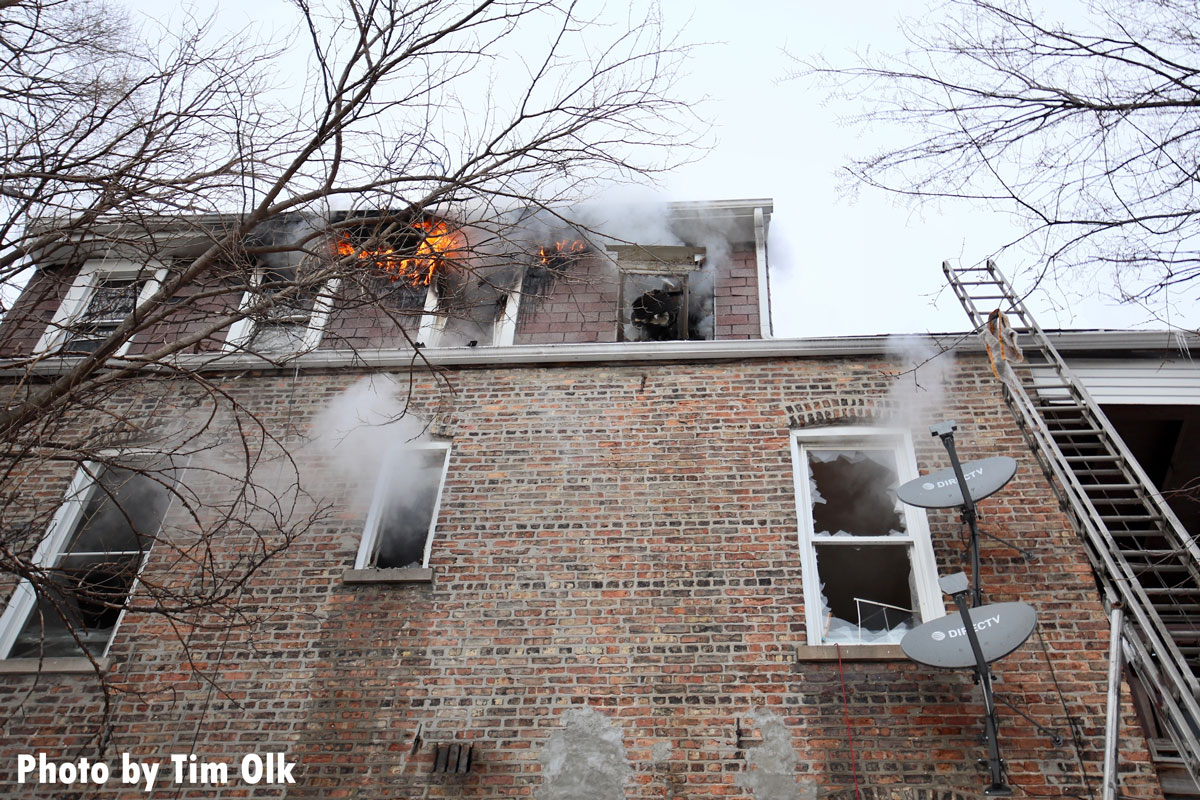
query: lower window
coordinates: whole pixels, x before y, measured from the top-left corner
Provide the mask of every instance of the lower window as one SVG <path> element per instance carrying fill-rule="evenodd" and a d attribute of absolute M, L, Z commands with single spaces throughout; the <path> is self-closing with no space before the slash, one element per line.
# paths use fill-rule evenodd
<path fill-rule="evenodd" d="M 162 468 L 102 466 L 90 463 L 80 469 L 33 560 L 45 570 L 46 579 L 37 587 L 27 581 L 20 583 L 0 620 L 0 647 L 7 658 L 70 657 L 89 653 L 97 657 L 105 654 L 152 543 L 158 533 L 170 502 L 175 470 Z"/>
<path fill-rule="evenodd" d="M 927 522 L 923 510 L 903 506 L 895 495 L 897 486 L 917 476 L 911 442 L 906 431 L 880 428 L 840 426 L 794 431 L 793 456 L 809 644 L 866 644 L 897 643 L 910 628 L 943 614 Z"/>
<path fill-rule="evenodd" d="M 428 566 L 433 535 L 436 526 L 441 496 L 449 461 L 449 443 L 428 443 L 407 448 L 392 454 L 386 459 L 377 481 L 356 563 L 358 569 L 420 568 Z"/>

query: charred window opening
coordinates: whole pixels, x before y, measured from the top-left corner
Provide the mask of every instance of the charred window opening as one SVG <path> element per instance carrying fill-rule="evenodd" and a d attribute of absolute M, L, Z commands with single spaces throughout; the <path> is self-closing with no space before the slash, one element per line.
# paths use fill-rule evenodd
<path fill-rule="evenodd" d="M 426 566 L 430 542 L 436 524 L 441 493 L 449 457 L 449 445 L 436 445 L 412 449 L 392 455 L 386 462 L 378 480 L 360 551 L 359 566 L 382 569 Z"/>
<path fill-rule="evenodd" d="M 539 297 L 548 296 L 554 283 L 565 276 L 575 264 L 591 253 L 591 247 L 586 240 L 579 238 L 567 238 L 540 246 L 537 251 L 537 261 L 526 269 L 521 286 L 521 293 L 526 296 Z"/>
<path fill-rule="evenodd" d="M 608 248 L 614 252 L 621 273 L 619 293 L 618 339 L 622 341 L 673 341 L 693 339 L 707 339 L 712 337 L 711 313 L 711 284 L 695 293 L 692 278 L 703 266 L 704 249 L 681 246 L 615 246 Z"/>
<path fill-rule="evenodd" d="M 87 479 L 75 498 L 68 500 L 66 531 L 50 533 L 62 543 L 54 547 L 47 564 L 50 584 L 39 588 L 36 599 L 27 612 L 7 657 L 55 657 L 80 655 L 80 645 L 95 656 L 103 655 L 133 588 L 145 557 L 161 526 L 171 499 L 172 470 L 138 470 L 116 467 L 103 468 L 96 480 Z M 81 510 L 76 514 L 70 510 L 77 505 Z"/>
<path fill-rule="evenodd" d="M 69 353 L 91 353 L 131 315 L 136 307 L 138 298 L 146 283 L 144 279 L 118 278 L 109 277 L 99 281 L 87 305 L 76 320 L 69 327 L 62 351 Z"/>
<path fill-rule="evenodd" d="M 465 254 L 465 240 L 461 232 L 446 221 L 435 217 L 422 217 L 403 222 L 374 220 L 342 227 L 333 246 L 337 256 L 359 262 L 374 271 L 377 277 L 401 287 L 394 299 L 405 303 L 407 308 L 421 308 L 425 305 L 426 287 L 436 287 L 453 261 Z"/>
<path fill-rule="evenodd" d="M 896 497 L 897 485 L 916 474 L 905 435 L 869 428 L 842 427 L 799 431 L 794 436 L 798 513 L 803 554 L 806 611 L 810 644 L 898 643 L 903 633 L 940 609 L 933 555 L 924 516 L 917 510 L 905 508 Z"/>

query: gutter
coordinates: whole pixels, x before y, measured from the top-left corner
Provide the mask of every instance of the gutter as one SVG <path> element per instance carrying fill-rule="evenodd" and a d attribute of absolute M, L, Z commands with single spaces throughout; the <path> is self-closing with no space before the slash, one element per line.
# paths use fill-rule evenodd
<path fill-rule="evenodd" d="M 271 360 L 246 352 L 185 354 L 165 363 L 151 364 L 129 359 L 111 359 L 112 367 L 136 367 L 148 372 L 335 369 L 514 368 L 536 365 L 560 365 L 605 363 L 624 364 L 667 362 L 711 362 L 795 358 L 888 357 L 905 341 L 963 353 L 983 353 L 983 348 L 977 337 L 969 333 L 946 333 L 789 339 L 597 343 L 431 348 L 416 350 L 409 347 L 368 350 L 315 350 L 282 360 Z M 1053 344 L 1063 352 L 1125 354 L 1163 358 L 1193 349 L 1200 351 L 1200 336 L 1162 331 L 1078 331 L 1047 334 Z M 57 375 L 75 361 L 48 357 L 32 365 L 19 359 L 0 364 L 0 376 Z"/>

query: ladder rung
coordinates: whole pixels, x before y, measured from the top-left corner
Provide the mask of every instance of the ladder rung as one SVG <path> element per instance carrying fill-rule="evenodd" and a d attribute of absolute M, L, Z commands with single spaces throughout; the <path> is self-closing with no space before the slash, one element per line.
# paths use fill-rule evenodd
<path fill-rule="evenodd" d="M 1142 488 L 1140 484 L 1126 483 L 1121 484 L 1081 484 L 1084 491 L 1106 491 L 1129 490 L 1138 490 Z"/>
<path fill-rule="evenodd" d="M 1082 461 L 1096 461 L 1117 462 L 1123 460 L 1117 455 L 1103 454 L 1101 455 L 1086 455 L 1064 456 L 1065 460 L 1070 463 L 1074 463 Z"/>

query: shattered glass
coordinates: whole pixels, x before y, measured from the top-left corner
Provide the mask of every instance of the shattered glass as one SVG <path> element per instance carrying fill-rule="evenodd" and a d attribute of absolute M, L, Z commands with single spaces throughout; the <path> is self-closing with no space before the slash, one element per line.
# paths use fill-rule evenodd
<path fill-rule="evenodd" d="M 814 534 L 818 536 L 903 536 L 907 533 L 904 517 L 895 493 L 899 484 L 895 456 L 892 450 L 844 449 L 810 449 L 806 450 Z"/>

